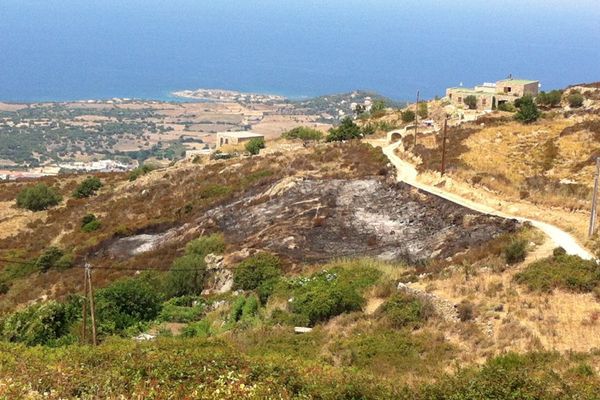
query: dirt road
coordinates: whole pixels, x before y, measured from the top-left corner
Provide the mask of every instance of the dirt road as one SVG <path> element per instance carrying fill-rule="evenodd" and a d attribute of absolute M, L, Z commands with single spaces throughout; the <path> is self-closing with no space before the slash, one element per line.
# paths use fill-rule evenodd
<path fill-rule="evenodd" d="M 545 233 L 551 239 L 555 246 L 564 248 L 568 254 L 573 254 L 585 259 L 594 259 L 593 254 L 579 244 L 577 240 L 570 234 L 553 225 L 541 221 L 508 214 L 499 211 L 491 207 L 471 201 L 437 187 L 425 184 L 417 180 L 418 173 L 415 167 L 411 164 L 401 159 L 395 154 L 395 150 L 400 146 L 401 141 L 391 144 L 382 146 L 383 151 L 390 161 L 397 168 L 397 179 L 426 192 L 440 197 L 473 210 L 483 213 L 501 217 L 515 219 L 521 222 L 528 222 Z"/>

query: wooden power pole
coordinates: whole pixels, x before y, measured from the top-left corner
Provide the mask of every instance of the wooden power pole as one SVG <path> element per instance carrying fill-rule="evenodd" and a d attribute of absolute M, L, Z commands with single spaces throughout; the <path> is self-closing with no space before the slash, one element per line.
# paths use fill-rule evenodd
<path fill-rule="evenodd" d="M 84 287 L 85 299 L 82 308 L 83 313 L 82 320 L 83 318 L 82 333 L 82 339 L 84 343 L 86 339 L 87 325 L 87 306 L 89 302 L 90 309 L 92 329 L 92 342 L 94 346 L 97 345 L 97 336 L 96 327 L 95 310 L 94 297 L 91 274 L 92 266 L 86 262 L 84 269 Z"/>
<path fill-rule="evenodd" d="M 446 116 L 444 123 L 443 135 L 442 150 L 441 171 L 441 176 L 444 176 L 446 168 L 446 151 L 447 131 L 447 127 L 448 119 Z"/>
<path fill-rule="evenodd" d="M 414 146 L 415 148 L 417 144 L 418 124 L 418 117 L 419 99 L 420 91 L 417 91 L 416 101 L 415 116 L 415 123 L 414 142 Z"/>
<path fill-rule="evenodd" d="M 592 206 L 590 219 L 589 234 L 590 237 L 594 236 L 596 228 L 597 212 L 598 191 L 599 187 L 600 173 L 600 156 L 596 160 L 596 170 L 594 188 L 592 200 Z"/>

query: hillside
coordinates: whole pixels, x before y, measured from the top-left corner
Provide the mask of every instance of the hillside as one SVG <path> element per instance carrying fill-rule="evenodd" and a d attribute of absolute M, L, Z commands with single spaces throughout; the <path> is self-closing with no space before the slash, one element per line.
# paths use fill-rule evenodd
<path fill-rule="evenodd" d="M 565 254 L 530 225 L 481 214 L 396 181 L 394 169 L 380 148 L 355 140 L 342 143 L 306 143 L 282 140 L 269 142 L 259 156 L 241 156 L 226 160 L 201 159 L 181 161 L 163 169 L 96 175 L 102 185 L 87 197 L 75 198 L 87 176 L 69 175 L 0 184 L 0 395 L 9 398 L 369 398 L 505 398 L 518 392 L 524 398 L 591 397 L 600 390 L 599 321 L 600 276 L 596 263 Z M 484 140 L 493 132 L 523 132 L 532 148 L 538 131 L 554 137 L 559 145 L 579 150 L 561 153 L 548 179 L 558 179 L 571 168 L 569 154 L 582 154 L 578 133 L 560 136 L 571 124 L 570 117 L 555 116 L 524 128 L 500 115 L 492 115 L 493 122 L 460 125 L 451 145 L 451 178 L 457 182 L 473 172 L 462 165 L 476 165 L 479 172 L 493 167 L 476 157 L 476 149 L 499 142 Z M 20 192 L 41 182 L 63 196 L 56 206 L 35 212 L 16 207 Z M 92 347 L 89 307 L 86 330 L 82 317 L 84 263 L 92 265 L 99 347 Z M 420 134 L 418 148 L 401 153 L 407 159 L 420 161 L 425 180 L 434 176 L 436 136 Z M 496 167 L 507 177 L 541 173 L 531 157 L 519 167 L 510 162 L 515 158 L 491 147 L 506 161 Z M 391 110 L 379 118 L 396 124 Z M 587 169 L 577 178 L 585 181 Z"/>

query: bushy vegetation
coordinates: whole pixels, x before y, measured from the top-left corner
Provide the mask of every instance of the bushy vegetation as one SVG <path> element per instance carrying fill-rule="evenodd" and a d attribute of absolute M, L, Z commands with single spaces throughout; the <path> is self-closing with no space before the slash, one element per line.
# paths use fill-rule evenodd
<path fill-rule="evenodd" d="M 222 234 L 213 234 L 208 236 L 204 236 L 192 241 L 188 242 L 185 249 L 185 255 L 176 259 L 173 263 L 167 279 L 166 292 L 168 297 L 193 296 L 199 295 L 203 289 L 206 277 L 206 267 L 205 257 L 209 254 L 221 254 L 225 248 L 225 243 Z"/>
<path fill-rule="evenodd" d="M 205 300 L 201 297 L 197 296 L 184 295 L 186 296 L 177 297 L 170 299 L 163 303 L 161 311 L 158 317 L 159 321 L 167 322 L 186 323 L 198 321 L 202 318 L 206 310 L 207 305 Z"/>
<path fill-rule="evenodd" d="M 260 150 L 265 148 L 265 142 L 263 138 L 253 138 L 247 142 L 244 149 L 252 155 L 256 155 L 260 153 Z"/>
<path fill-rule="evenodd" d="M 20 311 L 15 312 L 0 319 L 0 339 L 6 341 L 23 343 L 30 346 L 41 345 L 53 346 L 67 344 L 75 341 L 75 337 L 71 333 L 72 324 L 80 317 L 81 310 L 80 305 L 80 299 L 74 297 L 71 301 L 64 303 L 53 301 L 32 305 Z"/>
<path fill-rule="evenodd" d="M 299 139 L 305 141 L 320 141 L 323 137 L 323 133 L 320 131 L 309 127 L 301 126 L 288 131 L 283 133 L 282 137 L 286 139 Z"/>
<path fill-rule="evenodd" d="M 97 217 L 93 214 L 87 214 L 82 218 L 81 229 L 82 231 L 87 233 L 92 232 L 97 230 L 101 227 L 101 223 Z"/>
<path fill-rule="evenodd" d="M 35 263 L 36 266 L 40 271 L 45 272 L 52 268 L 64 269 L 72 266 L 73 262 L 72 258 L 70 254 L 66 254 L 63 250 L 54 246 L 50 246 L 39 256 Z"/>
<path fill-rule="evenodd" d="M 278 279 L 282 275 L 281 266 L 281 262 L 278 257 L 267 253 L 259 253 L 244 260 L 235 268 L 234 275 L 234 287 L 243 290 L 257 290 L 263 303 L 266 301 L 271 294 Z"/>
<path fill-rule="evenodd" d="M 507 112 L 513 112 L 513 113 L 517 111 L 517 109 L 513 103 L 509 102 L 503 102 L 499 104 L 498 103 L 497 110 Z"/>
<path fill-rule="evenodd" d="M 504 254 L 506 262 L 511 265 L 519 263 L 525 260 L 527 253 L 527 248 L 528 244 L 526 240 L 518 238 L 515 238 L 508 244 L 504 250 Z"/>
<path fill-rule="evenodd" d="M 402 122 L 407 123 L 409 123 L 415 121 L 416 116 L 414 112 L 415 111 L 409 110 L 411 109 L 407 109 L 401 113 L 401 118 Z"/>
<path fill-rule="evenodd" d="M 577 91 L 574 91 L 568 95 L 567 100 L 571 108 L 578 108 L 582 107 L 585 99 L 581 93 Z"/>
<path fill-rule="evenodd" d="M 597 291 L 600 286 L 600 267 L 595 261 L 589 260 L 584 260 L 577 256 L 564 254 L 562 251 L 556 251 L 552 257 L 535 262 L 529 265 L 515 276 L 515 281 L 526 286 L 532 290 L 545 292 L 549 292 L 556 288 L 583 293 Z"/>
<path fill-rule="evenodd" d="M 223 235 L 216 233 L 193 240 L 187 243 L 185 250 L 187 254 L 193 254 L 198 255 L 204 257 L 209 254 L 222 254 L 225 250 L 226 245 L 224 239 Z"/>
<path fill-rule="evenodd" d="M 532 97 L 527 95 L 516 101 L 515 104 L 519 109 L 515 115 L 515 119 L 522 122 L 526 124 L 535 122 L 540 117 L 541 113 L 538 109 Z"/>
<path fill-rule="evenodd" d="M 360 127 L 354 123 L 350 117 L 347 117 L 342 120 L 340 125 L 334 128 L 330 129 L 326 139 L 328 142 L 341 141 L 356 139 L 362 137 L 362 133 Z"/>
<path fill-rule="evenodd" d="M 407 327 L 412 329 L 420 327 L 425 321 L 433 315 L 434 311 L 432 305 L 425 301 L 404 292 L 400 292 L 391 296 L 378 310 L 378 315 L 382 318 L 394 328 L 398 329 Z"/>
<path fill-rule="evenodd" d="M 160 294 L 156 289 L 148 280 L 136 278 L 127 278 L 115 282 L 108 287 L 98 290 L 96 296 L 96 307 L 99 332 L 102 334 L 124 334 L 128 329 L 138 330 L 142 328 L 144 323 L 155 319 L 159 314 L 162 307 Z"/>
<path fill-rule="evenodd" d="M 63 197 L 54 189 L 42 183 L 39 183 L 34 186 L 23 189 L 18 195 L 16 199 L 16 205 L 20 208 L 25 208 L 31 211 L 42 211 L 59 204 Z"/>
<path fill-rule="evenodd" d="M 78 198 L 86 198 L 95 195 L 97 192 L 103 185 L 99 178 L 95 177 L 88 177 L 77 187 L 73 193 L 73 197 Z"/>
<path fill-rule="evenodd" d="M 302 277 L 285 281 L 285 293 L 291 294 L 290 310 L 297 316 L 296 320 L 310 326 L 327 320 L 342 313 L 361 310 L 365 301 L 362 295 L 363 290 L 376 282 L 380 275 L 379 271 L 369 268 L 352 267 L 350 268 L 336 267 L 329 270 L 322 270 L 309 277 Z"/>
<path fill-rule="evenodd" d="M 473 95 L 469 95 L 465 97 L 464 100 L 465 106 L 466 104 L 469 109 L 476 109 L 477 107 L 477 97 Z"/>
<path fill-rule="evenodd" d="M 553 90 L 549 92 L 542 91 L 536 98 L 536 103 L 541 106 L 548 107 L 555 107 L 559 105 L 562 99 L 563 92 L 560 90 Z"/>
<path fill-rule="evenodd" d="M 138 179 L 139 177 L 144 175 L 156 169 L 154 166 L 148 164 L 144 164 L 134 169 L 129 172 L 128 177 L 129 181 L 134 181 Z"/>

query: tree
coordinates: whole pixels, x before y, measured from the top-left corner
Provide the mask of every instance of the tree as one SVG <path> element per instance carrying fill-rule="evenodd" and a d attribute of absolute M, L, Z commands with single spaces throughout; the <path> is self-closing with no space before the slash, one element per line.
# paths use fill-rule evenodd
<path fill-rule="evenodd" d="M 560 104 L 562 97 L 562 91 L 558 90 L 552 90 L 554 91 L 546 92 L 542 91 L 536 98 L 536 103 L 541 106 L 550 107 L 555 107 Z"/>
<path fill-rule="evenodd" d="M 350 117 L 345 117 L 341 122 L 339 126 L 335 128 L 331 128 L 327 137 L 327 142 L 348 140 L 359 138 L 361 137 L 361 129 L 354 123 Z"/>
<path fill-rule="evenodd" d="M 466 104 L 469 109 L 476 109 L 477 107 L 477 97 L 473 95 L 469 95 L 465 97 L 464 100 L 465 106 Z"/>
<path fill-rule="evenodd" d="M 251 155 L 255 155 L 259 154 L 260 150 L 265 148 L 265 142 L 263 138 L 253 138 L 246 143 L 245 148 Z"/>
<path fill-rule="evenodd" d="M 286 139 L 300 139 L 306 141 L 318 141 L 322 139 L 323 135 L 324 134 L 320 131 L 309 127 L 302 126 L 291 129 L 291 130 L 283 133 L 282 137 Z"/>
<path fill-rule="evenodd" d="M 419 117 L 423 119 L 424 119 L 428 117 L 428 104 L 425 102 L 421 102 L 423 103 L 419 103 L 418 112 Z"/>
<path fill-rule="evenodd" d="M 173 262 L 171 270 L 169 274 L 167 286 L 167 292 L 169 297 L 178 297 L 186 295 L 198 295 L 202 292 L 206 275 L 206 264 L 204 260 L 204 256 L 195 254 L 187 254 L 177 259 Z"/>
<path fill-rule="evenodd" d="M 577 91 L 573 91 L 568 97 L 567 99 L 570 107 L 573 108 L 578 108 L 582 106 L 584 101 L 584 97 L 581 93 Z"/>
<path fill-rule="evenodd" d="M 35 186 L 23 189 L 18 195 L 16 201 L 17 207 L 21 208 L 25 208 L 32 211 L 40 211 L 48 209 L 48 208 L 59 204 L 62 198 L 55 189 L 49 187 L 42 183 L 35 185 Z"/>
<path fill-rule="evenodd" d="M 246 259 L 237 266 L 234 272 L 234 287 L 238 289 L 247 290 L 253 290 L 258 288 L 265 282 L 278 277 L 281 275 L 281 267 L 279 258 L 273 255 L 266 253 L 259 253 Z"/>
<path fill-rule="evenodd" d="M 96 294 L 97 313 L 100 331 L 104 333 L 121 333 L 126 329 L 140 323 L 153 320 L 159 315 L 161 308 L 161 299 L 157 290 L 146 281 L 139 278 L 128 278 L 116 282 L 105 288 L 99 290 Z"/>
<path fill-rule="evenodd" d="M 403 111 L 401 115 L 401 118 L 404 123 L 406 123 L 413 122 L 415 119 L 415 114 L 412 110 L 408 109 L 404 111 Z"/>
<path fill-rule="evenodd" d="M 515 119 L 520 121 L 526 124 L 534 122 L 539 118 L 541 114 L 531 96 L 523 96 L 520 100 L 518 105 L 519 109 L 515 115 Z"/>
<path fill-rule="evenodd" d="M 101 181 L 96 177 L 88 177 L 77 187 L 73 193 L 74 198 L 86 198 L 96 194 L 96 193 L 103 185 Z"/>

